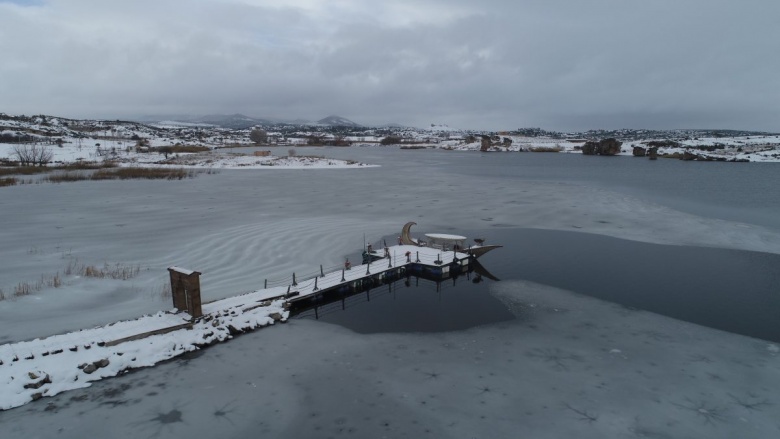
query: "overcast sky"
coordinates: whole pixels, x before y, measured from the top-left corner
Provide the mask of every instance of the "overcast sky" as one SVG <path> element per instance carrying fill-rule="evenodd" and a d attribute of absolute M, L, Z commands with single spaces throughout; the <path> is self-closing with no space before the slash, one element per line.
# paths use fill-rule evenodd
<path fill-rule="evenodd" d="M 780 131 L 780 0 L 480 0 L 402 0 L 382 1 L 360 0 L 0 0 L 0 112 L 15 114 L 49 114 L 79 118 L 131 118 L 143 115 L 237 113 L 258 117 L 319 119 L 333 113 L 363 124 L 398 123 L 415 126 L 444 123 L 454 127 L 495 130 L 534 127 L 559 130 L 610 128 L 726 128 Z"/>

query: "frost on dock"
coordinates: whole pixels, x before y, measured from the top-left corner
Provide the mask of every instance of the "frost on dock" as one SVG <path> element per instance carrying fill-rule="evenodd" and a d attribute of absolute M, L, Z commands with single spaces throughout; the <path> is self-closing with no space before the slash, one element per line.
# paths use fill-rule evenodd
<path fill-rule="evenodd" d="M 131 369 L 150 366 L 211 344 L 227 340 L 238 334 L 272 324 L 276 321 L 286 321 L 291 306 L 320 298 L 329 291 L 357 290 L 365 287 L 366 283 L 409 273 L 427 274 L 442 278 L 450 277 L 450 270 L 459 270 L 468 267 L 471 256 L 465 253 L 399 244 L 376 253 L 377 259 L 361 265 L 353 266 L 298 281 L 294 275 L 291 284 L 260 289 L 254 292 L 203 304 L 200 300 L 199 272 L 181 267 L 169 267 L 174 308 L 171 312 L 161 312 L 136 319 L 44 338 L 0 345 L 0 411 L 16 407 L 45 396 L 52 396 L 65 391 L 89 386 L 91 382 L 120 374 Z"/>
<path fill-rule="evenodd" d="M 162 312 L 128 321 L 122 321 L 99 327 L 28 341 L 0 345 L 0 411 L 16 407 L 45 396 L 52 396 L 64 391 L 86 387 L 93 381 L 115 376 L 131 369 L 150 366 L 205 346 L 230 339 L 235 335 L 288 319 L 288 311 L 284 309 L 284 300 L 266 300 L 263 293 L 252 293 L 203 304 L 203 316 L 195 320 L 187 313 Z"/>

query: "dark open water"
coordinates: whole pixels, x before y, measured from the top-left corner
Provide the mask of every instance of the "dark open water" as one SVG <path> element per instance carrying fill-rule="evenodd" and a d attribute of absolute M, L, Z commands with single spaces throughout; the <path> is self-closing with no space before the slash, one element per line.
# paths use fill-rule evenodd
<path fill-rule="evenodd" d="M 780 341 L 780 255 L 757 252 L 699 247 L 650 244 L 585 233 L 528 229 L 483 231 L 478 236 L 490 234 L 492 243 L 501 243 L 506 246 L 480 258 L 486 269 L 503 281 L 525 280 L 572 291 L 631 307 L 648 311 L 718 329 L 768 340 Z M 475 274 L 437 283 L 413 277 L 409 282 L 399 281 L 389 286 L 380 287 L 352 298 L 344 307 L 338 302 L 317 313 L 320 319 L 345 326 L 358 332 L 427 332 L 455 330 L 514 318 L 500 302 L 489 295 L 490 280 L 483 277 L 481 282 L 475 284 Z M 313 319 L 314 313 L 308 312 L 306 316 Z"/>
<path fill-rule="evenodd" d="M 487 269 L 504 281 L 525 280 L 556 287 L 722 330 L 780 342 L 780 255 L 758 252 L 701 247 L 651 244 L 580 232 L 495 227 L 482 230 L 458 231 L 470 237 L 488 237 L 490 243 L 500 243 L 506 246 L 485 256 L 482 261 Z M 773 164 L 694 164 L 668 160 L 656 163 L 641 159 L 586 157 L 575 155 L 513 154 L 484 154 L 478 164 L 448 163 L 442 165 L 458 175 L 488 175 L 502 179 L 508 183 L 535 180 L 580 183 L 618 191 L 692 214 L 770 227 L 780 225 L 780 173 Z M 513 318 L 503 305 L 487 293 L 491 280 L 476 284 L 469 279 L 461 278 L 456 281 L 445 281 L 438 287 L 427 280 L 415 288 L 415 280 L 408 286 L 403 282 L 373 292 L 374 298 L 353 299 L 351 306 L 332 306 L 320 319 L 339 324 L 360 332 L 450 331 Z M 422 151 L 420 165 L 435 165 L 444 152 Z M 388 152 L 373 150 L 378 158 Z M 419 233 L 436 231 L 420 229 Z"/>

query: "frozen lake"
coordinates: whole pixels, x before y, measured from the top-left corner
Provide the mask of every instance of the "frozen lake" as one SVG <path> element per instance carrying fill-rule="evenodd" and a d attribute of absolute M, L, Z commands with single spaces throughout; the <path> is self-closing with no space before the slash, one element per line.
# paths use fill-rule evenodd
<path fill-rule="evenodd" d="M 503 281 L 472 284 L 467 280 L 437 295 L 434 289 L 408 287 L 319 321 L 301 319 L 241 337 L 191 356 L 0 413 L 0 437 L 172 436 L 217 434 L 222 437 L 580 437 L 772 437 L 780 434 L 780 326 L 776 320 L 780 306 L 780 175 L 771 164 L 691 163 L 554 154 L 497 154 L 351 147 L 310 150 L 314 153 L 383 165 L 379 168 L 340 170 L 227 170 L 185 181 L 143 181 L 24 185 L 0 190 L 2 263 L 0 286 L 8 298 L 17 284 L 60 273 L 68 263 L 139 265 L 141 274 L 127 281 L 65 277 L 63 286 L 0 302 L 0 341 L 16 341 L 99 324 L 171 307 L 160 292 L 167 279 L 166 268 L 174 264 L 201 271 L 204 299 L 214 299 L 261 287 L 264 281 L 342 264 L 345 257 L 357 258 L 365 235 L 371 241 L 394 237 L 406 221 L 417 221 L 413 232 L 457 233 L 507 245 L 484 257 L 485 266 Z"/>

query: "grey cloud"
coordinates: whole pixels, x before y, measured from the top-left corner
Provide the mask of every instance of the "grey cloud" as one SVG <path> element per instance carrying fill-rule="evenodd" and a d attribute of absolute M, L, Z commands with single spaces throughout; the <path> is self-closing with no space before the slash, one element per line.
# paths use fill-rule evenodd
<path fill-rule="evenodd" d="M 436 122 L 469 128 L 503 129 L 537 125 L 548 129 L 722 127 L 780 131 L 780 61 L 774 56 L 780 31 L 774 20 L 780 15 L 780 3 L 748 0 L 740 3 L 715 0 L 631 2 L 613 0 L 575 1 L 496 1 L 479 2 L 427 0 L 389 3 L 292 1 L 281 7 L 268 1 L 187 1 L 179 0 L 120 2 L 54 0 L 29 7 L 0 2 L 0 111 L 15 113 L 51 113 L 77 117 L 129 117 L 140 114 L 242 112 L 256 116 L 318 118 L 334 112 L 366 124 L 393 122 L 420 125 Z"/>

